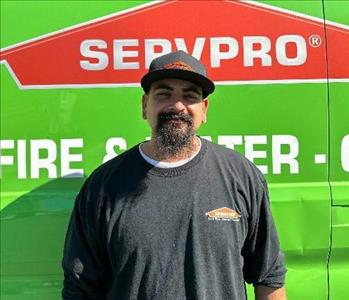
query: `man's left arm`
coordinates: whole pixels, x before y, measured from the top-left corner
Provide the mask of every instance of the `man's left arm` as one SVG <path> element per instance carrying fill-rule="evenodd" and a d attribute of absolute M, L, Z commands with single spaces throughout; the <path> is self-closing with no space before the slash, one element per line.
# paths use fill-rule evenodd
<path fill-rule="evenodd" d="M 267 185 L 263 177 L 259 177 L 256 182 L 256 191 L 252 199 L 252 206 L 249 227 L 249 232 L 242 252 L 244 259 L 244 267 L 243 269 L 245 281 L 254 285 L 255 289 L 256 300 L 271 300 L 269 299 L 285 300 L 286 296 L 284 284 L 286 270 L 284 260 L 284 255 L 280 248 L 279 241 L 270 209 L 268 190 Z"/>
<path fill-rule="evenodd" d="M 257 285 L 254 287 L 255 299 L 258 300 L 285 300 L 287 299 L 286 295 L 286 291 L 284 287 L 278 288 L 272 288 L 267 286 L 261 285 Z"/>

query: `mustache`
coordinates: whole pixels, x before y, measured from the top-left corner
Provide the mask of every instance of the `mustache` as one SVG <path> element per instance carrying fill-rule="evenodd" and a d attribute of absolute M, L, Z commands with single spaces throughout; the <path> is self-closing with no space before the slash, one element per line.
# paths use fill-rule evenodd
<path fill-rule="evenodd" d="M 185 122 L 192 125 L 193 119 L 190 115 L 183 113 L 165 112 L 158 114 L 158 119 L 161 123 L 164 122 L 172 120 L 177 120 Z"/>

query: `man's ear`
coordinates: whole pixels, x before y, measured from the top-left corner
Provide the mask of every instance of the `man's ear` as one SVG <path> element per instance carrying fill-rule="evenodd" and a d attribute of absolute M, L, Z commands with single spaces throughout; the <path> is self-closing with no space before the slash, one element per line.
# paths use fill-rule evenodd
<path fill-rule="evenodd" d="M 145 121 L 147 118 L 147 107 L 148 95 L 146 94 L 145 93 L 142 97 L 142 117 Z"/>
<path fill-rule="evenodd" d="M 202 108 L 203 112 L 202 121 L 203 124 L 206 123 L 207 119 L 207 114 L 208 106 L 209 102 L 208 104 L 208 99 L 206 98 L 202 100 Z"/>

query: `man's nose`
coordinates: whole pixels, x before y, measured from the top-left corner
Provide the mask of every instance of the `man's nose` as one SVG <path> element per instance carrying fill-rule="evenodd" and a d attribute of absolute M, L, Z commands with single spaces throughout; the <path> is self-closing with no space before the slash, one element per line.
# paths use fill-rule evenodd
<path fill-rule="evenodd" d="M 183 111 L 187 108 L 186 107 L 184 103 L 184 99 L 181 97 L 175 97 L 172 102 L 171 106 L 174 111 L 179 112 Z"/>

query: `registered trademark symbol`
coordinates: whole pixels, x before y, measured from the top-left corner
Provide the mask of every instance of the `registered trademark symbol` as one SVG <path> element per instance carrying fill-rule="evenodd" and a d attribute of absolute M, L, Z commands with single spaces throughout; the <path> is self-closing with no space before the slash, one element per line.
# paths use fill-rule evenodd
<path fill-rule="evenodd" d="M 321 45 L 322 41 L 320 36 L 315 34 L 314 34 L 309 37 L 309 42 L 310 46 L 314 47 L 315 48 L 319 47 Z"/>

